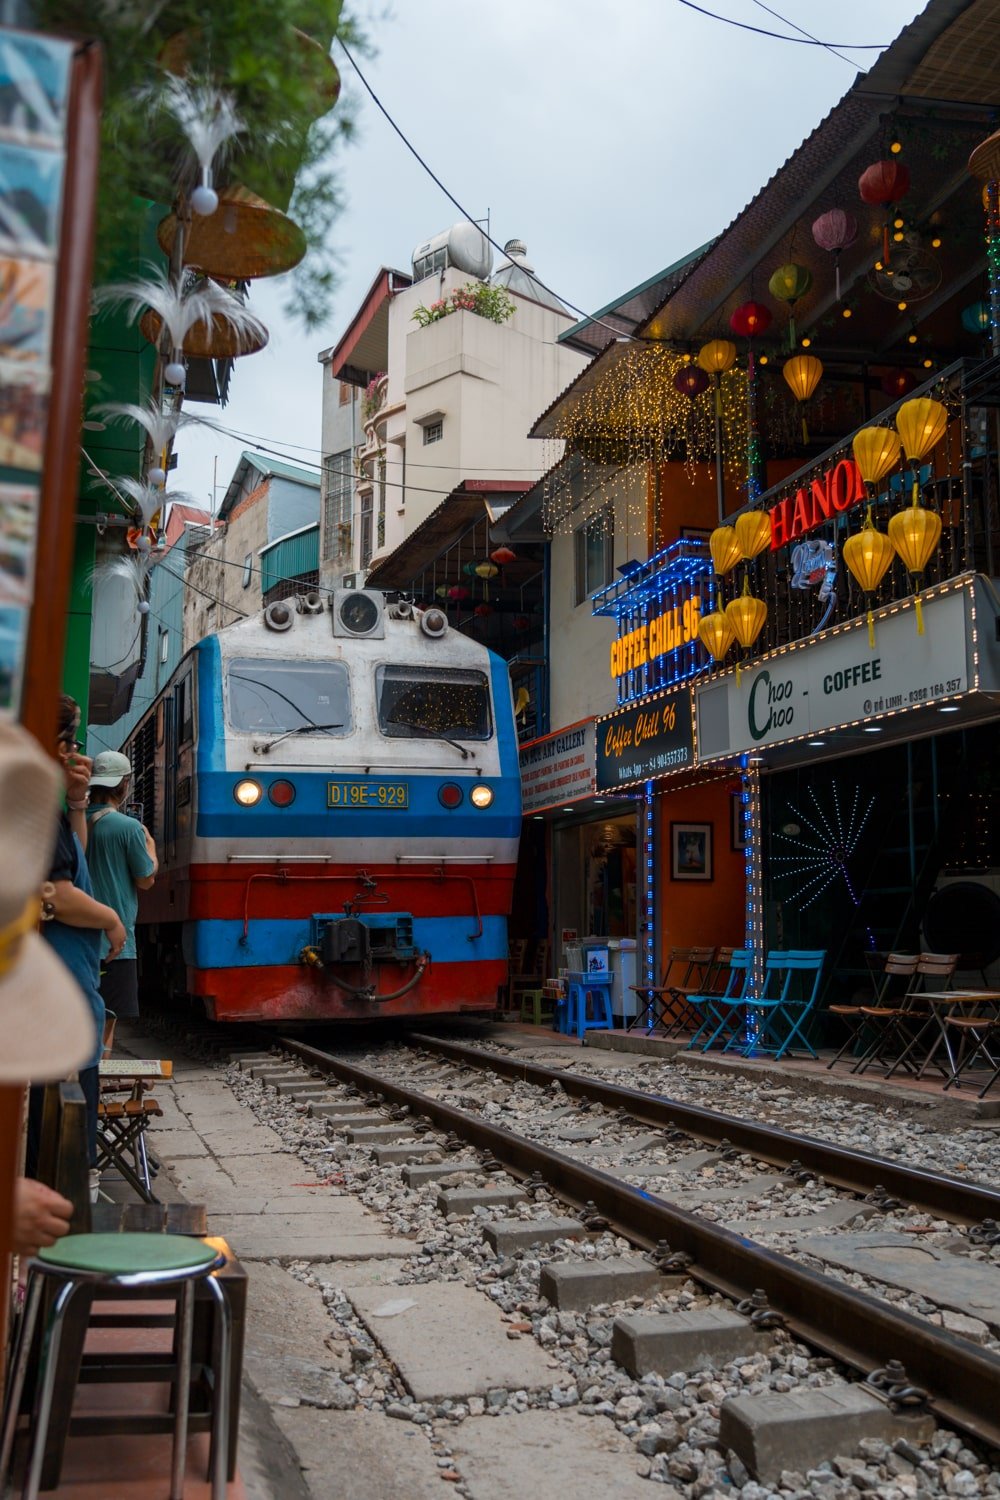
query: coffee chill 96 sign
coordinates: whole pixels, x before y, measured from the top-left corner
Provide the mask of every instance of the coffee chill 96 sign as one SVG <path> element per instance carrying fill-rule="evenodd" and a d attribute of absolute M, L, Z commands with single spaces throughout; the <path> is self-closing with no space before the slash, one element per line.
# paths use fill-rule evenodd
<path fill-rule="evenodd" d="M 606 791 L 656 777 L 691 765 L 693 761 L 693 726 L 690 693 L 686 689 L 644 702 L 642 706 L 629 708 L 597 721 L 596 787 L 598 791 Z"/>

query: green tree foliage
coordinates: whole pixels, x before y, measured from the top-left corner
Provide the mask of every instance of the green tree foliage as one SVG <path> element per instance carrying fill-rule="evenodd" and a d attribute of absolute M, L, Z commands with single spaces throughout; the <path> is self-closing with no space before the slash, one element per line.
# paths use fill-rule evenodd
<path fill-rule="evenodd" d="M 366 40 L 339 0 L 146 0 L 141 4 L 118 5 L 106 0 L 39 0 L 38 23 L 51 30 L 98 37 L 105 50 L 105 93 L 98 209 L 97 280 L 104 279 L 126 245 L 138 246 L 147 199 L 169 207 L 179 191 L 189 191 L 197 182 L 197 165 L 171 117 L 157 106 L 157 87 L 167 68 L 228 90 L 247 129 L 235 139 L 216 177 L 216 186 L 239 182 L 279 209 L 288 210 L 305 231 L 310 251 L 292 276 L 289 308 L 310 328 L 326 317 L 336 277 L 336 257 L 332 229 L 343 202 L 335 167 L 337 149 L 353 132 L 351 113 L 337 99 L 339 80 L 328 53 L 337 36 L 365 53 Z"/>

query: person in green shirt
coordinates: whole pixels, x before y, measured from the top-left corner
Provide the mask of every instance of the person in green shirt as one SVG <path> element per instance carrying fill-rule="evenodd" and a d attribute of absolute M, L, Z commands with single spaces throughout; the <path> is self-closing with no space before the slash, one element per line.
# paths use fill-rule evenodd
<path fill-rule="evenodd" d="M 119 752 L 105 751 L 95 756 L 90 783 L 90 805 L 87 812 L 88 826 L 87 858 L 96 898 L 117 912 L 126 930 L 126 943 L 117 956 L 109 957 L 106 945 L 102 957 L 101 993 L 109 1014 L 130 1019 L 139 1015 L 135 924 L 138 907 L 138 892 L 152 887 L 158 867 L 155 845 L 145 825 L 121 810 L 129 791 L 132 769 L 127 757 Z"/>

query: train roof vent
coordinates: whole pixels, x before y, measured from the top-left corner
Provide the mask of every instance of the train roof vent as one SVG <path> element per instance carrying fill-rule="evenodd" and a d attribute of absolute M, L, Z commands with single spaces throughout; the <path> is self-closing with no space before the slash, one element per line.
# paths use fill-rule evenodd
<path fill-rule="evenodd" d="M 343 638 L 349 637 L 373 639 L 383 639 L 385 635 L 385 602 L 383 593 L 373 590 L 351 589 L 334 589 L 331 600 L 331 607 L 334 637 Z"/>

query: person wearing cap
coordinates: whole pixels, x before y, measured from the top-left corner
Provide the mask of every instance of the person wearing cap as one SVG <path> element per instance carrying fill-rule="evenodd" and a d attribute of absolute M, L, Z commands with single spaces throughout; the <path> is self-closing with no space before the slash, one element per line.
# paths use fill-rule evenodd
<path fill-rule="evenodd" d="M 143 824 L 121 810 L 129 791 L 132 768 L 127 756 L 115 751 L 104 751 L 95 756 L 90 782 L 87 858 L 96 896 L 118 913 L 126 932 L 126 942 L 116 957 L 105 948 L 100 988 L 107 1010 L 116 1017 L 133 1018 L 138 1016 L 138 972 L 135 927 L 138 905 L 138 892 L 152 887 L 158 866 L 154 842 Z"/>
<path fill-rule="evenodd" d="M 49 864 L 63 786 L 58 769 L 31 736 L 6 715 L 0 713 L 0 870 L 0 995 L 0 1085 L 41 1084 L 62 1079 L 94 1054 L 96 1036 L 93 1016 L 73 976 L 37 931 L 42 908 L 41 890 Z M 31 1254 L 69 1232 L 73 1204 L 40 1182 L 16 1177 L 17 1139 L 1 1138 L 0 1143 L 0 1175 L 6 1200 L 0 1207 L 0 1221 L 6 1232 L 0 1239 L 0 1253 Z"/>

